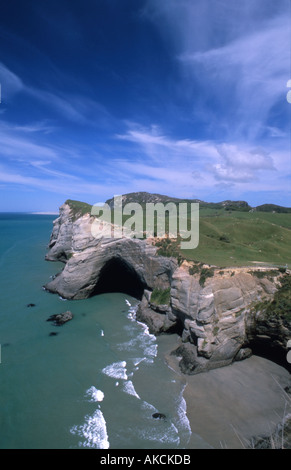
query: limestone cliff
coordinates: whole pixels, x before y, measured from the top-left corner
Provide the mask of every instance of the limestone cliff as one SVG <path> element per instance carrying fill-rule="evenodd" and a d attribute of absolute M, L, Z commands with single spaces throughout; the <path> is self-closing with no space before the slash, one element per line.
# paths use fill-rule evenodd
<path fill-rule="evenodd" d="M 60 207 L 60 216 L 55 220 L 49 244 L 49 249 L 45 260 L 52 261 L 61 261 L 65 263 L 64 269 L 50 282 L 45 286 L 48 291 L 57 293 L 66 299 L 83 299 L 102 291 L 110 288 L 110 285 L 104 286 L 104 282 L 101 278 L 104 274 L 108 276 L 108 280 L 111 284 L 111 290 L 116 286 L 124 284 L 124 275 L 134 284 L 132 291 L 137 290 L 140 298 L 145 288 L 152 289 L 156 286 L 162 288 L 170 287 L 172 276 L 177 266 L 177 261 L 173 259 L 160 257 L 156 255 L 157 249 L 145 240 L 125 238 L 105 238 L 97 239 L 92 236 L 91 229 L 94 218 L 88 213 L 76 219 L 69 205 L 65 203 Z"/>
<path fill-rule="evenodd" d="M 291 338 L 291 322 L 278 320 L 274 331 L 274 323 L 260 317 L 260 313 L 252 307 L 264 299 L 271 299 L 276 291 L 280 273 L 271 279 L 255 277 L 247 268 L 226 269 L 222 271 L 213 266 L 210 277 L 201 282 L 201 272 L 191 270 L 192 264 L 185 261 L 179 265 L 177 259 L 160 256 L 154 244 L 149 240 L 122 238 L 118 239 L 106 238 L 97 239 L 92 236 L 91 229 L 94 218 L 88 213 L 76 217 L 68 203 L 61 206 L 59 217 L 55 220 L 46 257 L 50 261 L 61 261 L 65 263 L 64 269 L 44 287 L 49 291 L 68 299 L 83 299 L 102 292 L 121 291 L 129 293 L 141 300 L 137 313 L 137 319 L 146 323 L 154 334 L 177 332 L 181 337 L 181 344 L 176 353 L 181 358 L 180 365 L 183 372 L 192 374 L 226 365 L 249 356 L 252 348 L 262 340 L 265 347 L 271 349 L 274 343 L 286 357 L 287 340 Z M 160 304 L 156 292 L 170 292 L 166 303 Z"/>

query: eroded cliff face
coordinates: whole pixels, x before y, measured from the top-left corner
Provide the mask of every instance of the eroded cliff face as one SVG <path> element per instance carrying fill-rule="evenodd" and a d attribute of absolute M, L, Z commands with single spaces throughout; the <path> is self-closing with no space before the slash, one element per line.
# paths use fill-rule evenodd
<path fill-rule="evenodd" d="M 182 357 L 180 365 L 183 371 L 189 373 L 197 373 L 201 371 L 228 365 L 234 361 L 246 358 L 252 353 L 249 347 L 249 332 L 253 331 L 255 336 L 257 317 L 252 307 L 259 301 L 271 297 L 276 290 L 276 283 L 266 279 L 259 279 L 242 268 L 233 270 L 215 271 L 213 277 L 207 279 L 203 287 L 199 283 L 199 275 L 190 275 L 187 262 L 175 271 L 171 287 L 171 299 L 172 313 L 183 323 L 182 343 L 176 353 Z"/>
<path fill-rule="evenodd" d="M 156 248 L 150 241 L 126 238 L 118 239 L 96 239 L 92 236 L 91 229 L 94 218 L 87 214 L 75 219 L 69 205 L 65 204 L 60 208 L 60 217 L 55 220 L 46 259 L 50 261 L 61 261 L 65 263 L 64 269 L 44 288 L 67 299 L 83 299 L 110 289 L 110 282 L 113 290 L 120 290 L 131 293 L 135 291 L 126 290 L 126 286 L 136 286 L 137 297 L 141 300 L 137 313 L 137 319 L 146 323 L 153 334 L 177 332 L 181 337 L 181 344 L 175 353 L 181 357 L 180 366 L 183 372 L 193 374 L 228 365 L 234 361 L 244 359 L 252 353 L 250 346 L 264 338 L 266 347 L 271 347 L 273 342 L 285 352 L 288 340 L 291 336 L 291 323 L 278 320 L 275 333 L 273 323 L 261 317 L 259 311 L 254 310 L 253 305 L 264 299 L 271 299 L 276 290 L 280 274 L 271 280 L 266 278 L 260 279 L 251 274 L 247 268 L 226 270 L 213 269 L 213 277 L 207 278 L 203 286 L 200 282 L 199 273 L 191 274 L 190 264 L 185 261 L 179 266 L 176 259 L 159 256 Z M 169 290 L 169 301 L 163 306 L 151 299 L 154 290 Z"/>
<path fill-rule="evenodd" d="M 98 283 L 108 263 L 112 263 L 115 268 L 120 267 L 120 280 L 122 284 L 122 277 L 127 273 L 132 273 L 132 278 L 144 288 L 152 289 L 156 286 L 166 288 L 170 286 L 172 276 L 177 266 L 177 260 L 157 256 L 155 247 L 144 240 L 125 238 L 118 239 L 112 238 L 106 238 L 96 239 L 92 234 L 91 229 L 95 219 L 88 213 L 75 220 L 69 205 L 64 203 L 60 209 L 60 216 L 55 220 L 49 244 L 49 249 L 45 260 L 52 261 L 61 261 L 65 263 L 64 269 L 50 282 L 45 287 L 46 289 L 68 299 L 83 299 L 98 293 Z M 112 269 L 112 279 L 114 276 L 114 269 Z"/>

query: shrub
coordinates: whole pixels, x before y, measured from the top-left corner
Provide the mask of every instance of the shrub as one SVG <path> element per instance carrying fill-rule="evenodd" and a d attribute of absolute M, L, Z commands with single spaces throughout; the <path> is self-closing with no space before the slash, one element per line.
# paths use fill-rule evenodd
<path fill-rule="evenodd" d="M 280 273 L 286 273 L 286 269 L 287 268 L 281 267 L 278 269 Z"/>
<path fill-rule="evenodd" d="M 217 335 L 219 331 L 219 327 L 217 326 L 215 326 L 213 330 L 213 335 L 216 336 L 217 336 Z"/>
<path fill-rule="evenodd" d="M 192 266 L 189 269 L 189 274 L 191 275 L 198 274 L 200 271 L 201 266 L 196 264 Z"/>
<path fill-rule="evenodd" d="M 214 273 L 214 269 L 212 268 L 204 268 L 201 270 L 199 282 L 202 287 L 203 287 L 207 278 L 212 277 L 213 277 Z"/>
<path fill-rule="evenodd" d="M 165 289 L 161 289 L 155 288 L 152 293 L 151 296 L 151 301 L 153 304 L 160 305 L 169 305 L 170 301 L 170 288 Z"/>
<path fill-rule="evenodd" d="M 249 273 L 257 277 L 258 278 L 262 278 L 266 277 L 271 278 L 277 275 L 279 273 L 275 270 L 263 271 L 259 271 L 259 270 L 257 271 L 249 271 Z"/>
<path fill-rule="evenodd" d="M 269 301 L 263 301 L 258 303 L 254 306 L 254 310 L 257 311 L 261 310 L 266 316 L 271 317 L 278 317 L 286 320 L 290 322 L 291 320 L 291 276 L 285 275 L 281 281 L 280 286 L 274 295 L 273 300 Z"/>
<path fill-rule="evenodd" d="M 225 242 L 226 243 L 230 243 L 230 240 L 228 236 L 226 235 L 222 235 L 219 237 L 219 241 Z"/>
<path fill-rule="evenodd" d="M 159 240 L 154 245 L 158 247 L 157 254 L 160 256 L 169 257 L 173 257 L 177 259 L 179 265 L 181 265 L 185 258 L 180 251 L 179 248 L 178 240 L 172 240 L 168 238 L 163 238 L 165 239 Z"/>

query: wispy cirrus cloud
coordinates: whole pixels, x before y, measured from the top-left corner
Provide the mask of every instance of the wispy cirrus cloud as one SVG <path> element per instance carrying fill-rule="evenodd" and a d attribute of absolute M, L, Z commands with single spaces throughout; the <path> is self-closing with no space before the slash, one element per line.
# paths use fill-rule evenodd
<path fill-rule="evenodd" d="M 117 167 L 136 179 L 141 178 L 156 182 L 159 187 L 166 187 L 166 185 L 177 193 L 187 194 L 187 198 L 191 194 L 213 194 L 216 187 L 216 197 L 218 197 L 221 189 L 224 194 L 226 186 L 241 193 L 247 189 L 256 181 L 256 188 L 262 187 L 280 187 L 278 180 L 283 175 L 289 160 L 288 152 L 268 151 L 262 147 L 255 146 L 240 142 L 235 142 L 197 141 L 186 139 L 174 139 L 166 135 L 156 125 L 150 128 L 140 127 L 132 122 L 127 132 L 116 137 L 131 143 L 140 157 L 138 161 L 133 161 L 126 159 L 117 162 Z"/>
<path fill-rule="evenodd" d="M 142 7 L 133 1 L 129 29 L 127 11 L 122 2 L 117 2 L 113 11 L 119 11 L 114 33 L 108 26 L 112 24 L 112 5 L 91 5 L 96 17 L 92 20 L 91 9 L 80 18 L 79 7 L 74 4 L 68 13 L 66 2 L 53 0 L 47 7 L 32 5 L 26 9 L 19 0 L 19 7 L 28 25 L 34 24 L 36 28 L 16 28 L 12 9 L 7 8 L 7 16 L 0 76 L 2 94 L 0 132 L 1 184 L 26 191 L 47 192 L 66 196 L 94 202 L 113 195 L 134 191 L 160 192 L 179 197 L 194 197 L 207 200 L 242 198 L 250 201 L 256 192 L 273 195 L 290 186 L 290 125 L 286 83 L 290 79 L 289 8 L 290 0 L 243 0 L 145 0 Z M 65 31 L 63 22 L 55 17 L 55 7 L 61 9 L 67 19 Z"/>
<path fill-rule="evenodd" d="M 19 92 L 30 99 L 34 100 L 40 105 L 47 109 L 55 112 L 55 119 L 61 118 L 74 123 L 90 127 L 110 127 L 114 119 L 107 110 L 105 106 L 99 103 L 86 94 L 83 95 L 77 92 L 73 93 L 67 91 L 42 88 L 25 83 L 26 82 L 2 63 L 0 61 L 0 82 L 2 90 L 2 100 L 6 101 L 7 99 L 11 98 Z M 29 131 L 31 127 L 33 131 L 37 129 L 30 125 L 23 128 L 24 130 Z M 70 83 L 70 78 L 64 79 L 64 83 Z"/>
<path fill-rule="evenodd" d="M 4 100 L 9 99 L 19 92 L 24 90 L 25 86 L 23 82 L 20 77 L 19 77 L 7 67 L 2 63 L 0 61 L 0 79 L 2 99 L 3 100 L 4 95 L 6 99 Z"/>
<path fill-rule="evenodd" d="M 62 195 L 67 198 L 70 195 L 89 195 L 94 198 L 106 193 L 107 188 L 107 184 L 87 182 L 81 179 L 76 178 L 71 175 L 58 174 L 60 175 L 53 174 L 51 178 L 42 179 L 41 175 L 37 176 L 31 176 L 7 169 L 0 165 L 0 183 L 19 186 L 19 185 L 33 190 L 36 189 Z M 59 180 L 56 176 L 60 176 Z"/>
<path fill-rule="evenodd" d="M 204 0 L 178 2 L 174 0 L 170 0 L 166 3 L 158 0 L 148 0 L 147 14 L 174 50 L 177 61 L 181 68 L 184 94 L 193 104 L 193 114 L 204 117 L 205 123 L 209 119 L 216 127 L 215 132 L 235 140 L 244 138 L 250 142 L 261 138 L 264 132 L 272 125 L 269 121 L 274 106 L 285 103 L 286 91 L 286 83 L 290 74 L 290 1 L 284 0 L 276 3 L 270 0 L 245 0 L 244 2 Z M 285 117 L 285 122 L 281 120 L 279 130 L 288 129 L 288 123 Z M 213 124 L 210 128 L 213 134 L 214 128 Z"/>
<path fill-rule="evenodd" d="M 116 138 L 133 143 L 142 148 L 148 158 L 159 163 L 164 159 L 168 162 L 169 165 L 175 163 L 183 158 L 183 162 L 187 159 L 192 159 L 192 163 L 197 163 L 197 160 L 201 159 L 202 163 L 204 158 L 213 159 L 217 157 L 217 152 L 211 141 L 207 141 L 187 139 L 176 139 L 163 133 L 159 126 L 153 125 L 149 128 L 130 122 L 127 131 L 123 134 L 117 134 Z"/>
<path fill-rule="evenodd" d="M 56 160 L 58 156 L 55 150 L 47 145 L 43 145 L 30 138 L 28 138 L 22 134 L 23 129 L 18 130 L 12 126 L 2 122 L 0 125 L 0 138 L 1 146 L 0 153 L 3 158 L 8 158 L 11 160 L 18 160 L 35 159 Z"/>
<path fill-rule="evenodd" d="M 193 73 L 197 74 L 198 69 L 200 74 L 200 80 L 207 76 L 213 79 L 213 91 L 220 92 L 220 99 L 225 101 L 226 97 L 231 100 L 231 106 L 229 103 L 225 106 L 231 110 L 235 125 L 235 130 L 232 126 L 233 135 L 244 135 L 252 139 L 256 138 L 266 126 L 270 111 L 277 102 L 285 99 L 285 84 L 290 63 L 289 36 L 289 17 L 284 16 L 270 20 L 257 31 L 236 40 L 222 47 L 192 54 L 185 54 L 180 57 L 183 62 L 193 69 Z"/>
<path fill-rule="evenodd" d="M 35 99 L 50 109 L 54 110 L 64 118 L 67 120 L 75 123 L 92 127 L 97 126 L 108 126 L 110 121 L 113 119 L 105 107 L 87 96 L 83 96 L 79 94 L 73 94 L 56 91 L 54 92 L 30 87 L 26 87 L 25 92 Z"/>

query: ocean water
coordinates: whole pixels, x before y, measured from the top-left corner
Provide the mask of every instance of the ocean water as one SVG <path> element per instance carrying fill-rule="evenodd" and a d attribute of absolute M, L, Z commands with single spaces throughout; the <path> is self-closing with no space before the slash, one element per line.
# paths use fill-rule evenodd
<path fill-rule="evenodd" d="M 193 435 L 186 413 L 186 404 L 183 397 L 184 381 L 164 363 L 164 353 L 170 346 L 173 338 L 165 336 L 158 338 L 150 334 L 145 326 L 135 320 L 137 300 L 122 293 L 104 294 L 84 300 L 67 301 L 45 291 L 42 286 L 64 266 L 60 263 L 47 263 L 44 259 L 55 216 L 48 215 L 0 214 L 0 284 L 1 288 L 0 329 L 1 360 L 0 371 L 0 449 L 67 449 L 71 448 L 120 449 L 178 449 L 187 448 L 191 437 L 191 447 L 202 448 L 208 445 L 198 436 Z M 71 309 L 74 318 L 59 328 L 48 321 L 48 316 Z M 156 420 L 152 416 L 156 411 L 166 415 L 166 420 Z"/>

